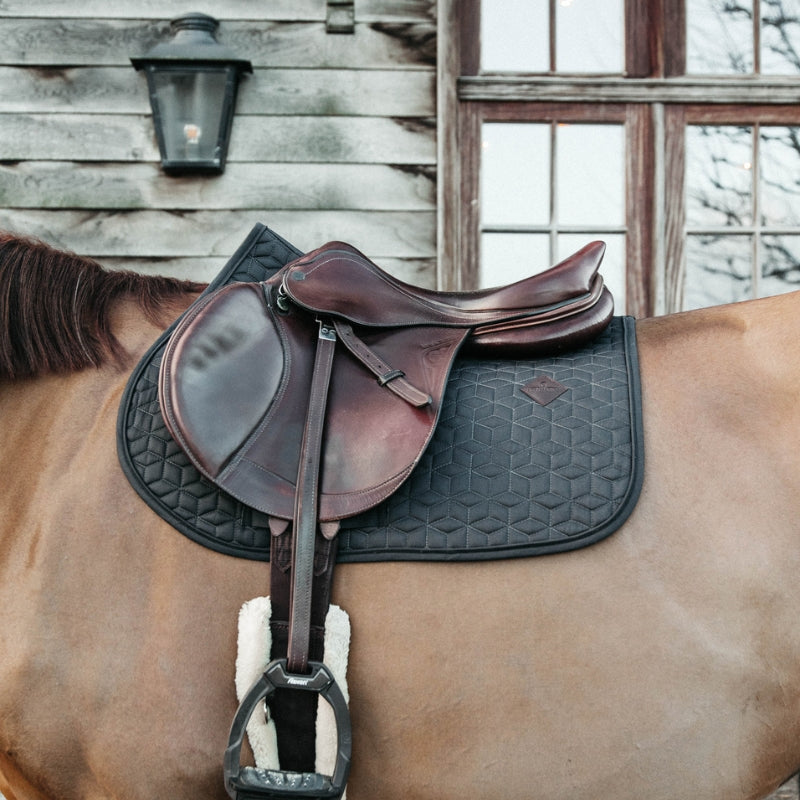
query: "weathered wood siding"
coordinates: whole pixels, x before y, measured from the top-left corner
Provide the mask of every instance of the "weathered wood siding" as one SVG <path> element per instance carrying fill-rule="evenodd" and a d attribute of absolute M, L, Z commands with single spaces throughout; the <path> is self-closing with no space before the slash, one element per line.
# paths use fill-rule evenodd
<path fill-rule="evenodd" d="M 1 0 L 0 17 L 0 227 L 36 235 L 52 243 L 94 257 L 108 265 L 209 279 L 257 222 L 263 222 L 304 250 L 335 238 L 351 241 L 404 279 L 431 286 L 435 280 L 436 232 L 436 0 L 358 0 L 353 34 L 326 33 L 326 0 L 81 0 Z M 143 73 L 136 73 L 129 60 L 169 36 L 169 19 L 189 11 L 201 11 L 220 19 L 219 39 L 253 62 L 254 72 L 241 83 L 226 171 L 222 176 L 170 177 L 161 172 Z"/>

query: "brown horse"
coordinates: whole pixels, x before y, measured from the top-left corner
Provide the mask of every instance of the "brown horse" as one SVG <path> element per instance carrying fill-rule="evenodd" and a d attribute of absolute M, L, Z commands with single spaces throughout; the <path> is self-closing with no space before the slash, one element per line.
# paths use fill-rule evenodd
<path fill-rule="evenodd" d="M 593 547 L 562 555 L 485 563 L 399 563 L 339 565 L 333 597 L 354 618 L 349 674 L 354 743 L 348 798 L 598 800 L 728 800 L 763 797 L 800 767 L 800 363 L 800 293 L 645 321 L 638 324 L 645 411 L 646 479 L 637 509 L 622 530 Z M 0 630 L 0 789 L 9 800 L 225 799 L 220 762 L 236 705 L 233 681 L 237 614 L 243 601 L 269 592 L 267 567 L 200 548 L 162 522 L 132 491 L 118 466 L 115 445 L 116 411 L 130 368 L 163 328 L 195 296 L 198 286 L 104 272 L 92 262 L 7 236 L 0 243 Z"/>

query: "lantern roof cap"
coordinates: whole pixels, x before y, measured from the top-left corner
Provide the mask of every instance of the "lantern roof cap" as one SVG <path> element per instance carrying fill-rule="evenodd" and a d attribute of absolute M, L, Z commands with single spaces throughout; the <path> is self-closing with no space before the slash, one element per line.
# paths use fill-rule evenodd
<path fill-rule="evenodd" d="M 158 43 L 142 57 L 131 58 L 132 65 L 138 70 L 149 65 L 176 63 L 211 65 L 215 63 L 223 63 L 236 66 L 241 71 L 252 72 L 252 63 L 248 60 L 239 58 L 234 51 L 216 40 L 215 35 L 219 23 L 214 17 L 198 12 L 191 12 L 172 19 L 170 23 L 172 38 L 168 41 Z"/>

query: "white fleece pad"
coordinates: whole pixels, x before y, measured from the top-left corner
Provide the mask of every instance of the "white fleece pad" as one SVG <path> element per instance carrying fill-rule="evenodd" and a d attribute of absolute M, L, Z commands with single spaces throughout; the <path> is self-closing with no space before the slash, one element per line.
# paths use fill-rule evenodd
<path fill-rule="evenodd" d="M 252 685 L 264 672 L 270 660 L 271 640 L 270 626 L 271 606 L 270 597 L 259 597 L 245 603 L 240 610 L 238 628 L 238 646 L 235 683 L 237 696 L 240 702 Z M 331 605 L 327 614 L 324 644 L 324 662 L 331 672 L 345 697 L 349 701 L 346 679 L 346 673 L 350 640 L 350 623 L 348 614 L 338 606 Z M 266 719 L 256 712 L 251 717 L 247 726 L 247 735 L 258 768 L 279 769 L 276 735 L 274 721 Z M 331 775 L 334 769 L 337 749 L 336 727 L 332 709 L 328 703 L 320 698 L 318 706 L 316 729 L 316 772 Z"/>

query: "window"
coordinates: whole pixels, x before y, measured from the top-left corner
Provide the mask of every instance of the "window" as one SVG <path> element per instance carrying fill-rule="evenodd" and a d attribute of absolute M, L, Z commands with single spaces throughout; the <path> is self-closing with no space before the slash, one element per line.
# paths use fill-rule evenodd
<path fill-rule="evenodd" d="M 445 205 L 444 231 L 461 250 L 451 254 L 453 283 L 464 289 L 504 283 L 553 264 L 593 238 L 608 242 L 603 273 L 617 301 L 617 310 L 642 316 L 767 295 L 800 287 L 800 2 L 795 0 L 498 0 L 444 0 L 459 23 L 450 121 L 458 133 L 450 151 L 461 172 L 444 180 L 455 201 Z"/>
<path fill-rule="evenodd" d="M 800 128 L 795 126 L 743 125 L 703 125 L 687 125 L 685 137 L 686 155 L 685 205 L 686 209 L 686 265 L 683 298 L 683 308 L 693 308 L 714 303 L 732 302 L 753 297 L 776 294 L 800 288 Z"/>

